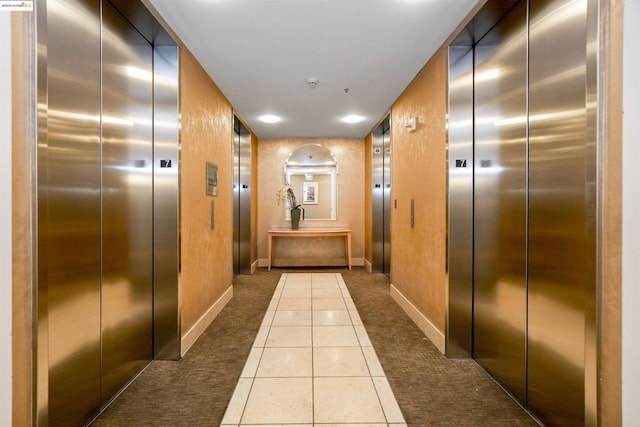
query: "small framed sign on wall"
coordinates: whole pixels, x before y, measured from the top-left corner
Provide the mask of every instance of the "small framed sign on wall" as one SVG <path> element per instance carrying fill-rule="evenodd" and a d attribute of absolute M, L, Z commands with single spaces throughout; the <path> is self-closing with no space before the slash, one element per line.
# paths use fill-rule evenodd
<path fill-rule="evenodd" d="M 207 162 L 206 167 L 206 195 L 218 196 L 218 169 L 217 165 L 213 164 L 214 163 Z"/>

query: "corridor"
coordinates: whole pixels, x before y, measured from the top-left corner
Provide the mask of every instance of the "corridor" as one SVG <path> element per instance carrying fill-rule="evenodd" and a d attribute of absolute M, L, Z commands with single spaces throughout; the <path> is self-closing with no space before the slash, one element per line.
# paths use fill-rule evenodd
<path fill-rule="evenodd" d="M 392 426 L 635 425 L 640 417 L 640 342 L 638 333 L 640 289 L 640 177 L 634 163 L 640 156 L 639 56 L 640 0 L 406 0 L 302 2 L 298 1 L 42 0 L 30 2 L 0 1 L 0 129 L 6 152 L 1 170 L 3 284 L 0 299 L 0 426 L 161 426 L 322 425 Z M 343 299 L 334 325 L 319 325 L 328 306 L 313 308 L 315 299 Z"/>
<path fill-rule="evenodd" d="M 343 413 L 344 406 L 319 408 L 319 395 L 315 392 L 315 411 L 306 413 L 305 425 L 337 425 L 380 426 L 403 425 L 398 417 L 402 415 L 407 426 L 447 425 L 484 426 L 516 426 L 537 424 L 471 360 L 445 359 L 389 296 L 389 283 L 386 276 L 367 273 L 363 268 L 355 268 L 352 272 L 345 269 L 301 270 L 276 269 L 270 272 L 260 268 L 254 275 L 241 275 L 234 281 L 234 297 L 183 359 L 178 362 L 154 361 L 112 405 L 94 422 L 93 426 L 213 426 L 238 424 L 242 419 L 235 404 L 243 408 L 245 415 L 252 410 L 250 400 L 245 404 L 246 396 L 232 399 L 238 381 L 252 381 L 252 375 L 263 376 L 260 369 L 272 369 L 277 363 L 268 368 L 255 365 L 255 349 L 259 347 L 267 325 L 290 321 L 291 317 L 281 314 L 276 322 L 276 305 L 280 299 L 300 299 L 312 309 L 311 298 L 283 298 L 287 296 L 306 297 L 307 292 L 292 289 L 316 289 L 316 297 L 341 289 L 346 310 L 355 326 L 361 321 L 367 333 L 358 332 L 358 341 L 348 348 L 367 347 L 370 343 L 375 354 L 365 349 L 366 360 L 373 383 L 384 384 L 385 374 L 401 412 L 381 398 L 382 406 L 363 412 L 364 419 L 355 418 L 361 407 Z M 281 409 L 282 418 L 270 418 L 268 410 L 261 409 L 249 415 L 248 421 L 265 425 L 301 425 Z M 322 322 L 319 309 L 317 314 L 309 319 L 315 322 Z M 375 369 L 376 354 L 384 372 Z M 350 385 L 338 391 L 347 396 Z M 313 288 L 311 276 L 319 278 Z M 350 295 L 357 311 L 350 307 Z M 321 369 L 315 359 L 314 370 Z M 367 380 L 368 375 L 360 377 L 359 381 Z M 345 398 L 324 401 L 339 402 Z M 253 418 L 255 414 L 267 418 Z"/>

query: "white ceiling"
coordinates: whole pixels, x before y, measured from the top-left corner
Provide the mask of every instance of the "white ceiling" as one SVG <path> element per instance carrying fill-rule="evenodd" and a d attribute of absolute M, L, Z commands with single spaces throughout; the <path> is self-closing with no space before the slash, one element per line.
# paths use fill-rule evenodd
<path fill-rule="evenodd" d="M 340 138 L 362 138 L 367 135 L 426 63 L 479 0 L 149 0 L 181 40 L 195 56 L 242 117 L 260 138 L 310 138 L 317 137 Z M 340 119 L 349 113 L 363 116 L 363 121 L 357 124 L 346 124 Z M 266 124 L 257 119 L 263 114 L 272 114 L 283 118 L 279 123 Z M 310 77 L 317 77 L 319 82 L 315 89 L 310 89 L 304 81 Z"/>

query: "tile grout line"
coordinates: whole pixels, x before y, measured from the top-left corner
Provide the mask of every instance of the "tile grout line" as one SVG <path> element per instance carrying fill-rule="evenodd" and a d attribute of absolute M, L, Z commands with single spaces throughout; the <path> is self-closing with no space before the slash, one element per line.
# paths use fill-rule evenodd
<path fill-rule="evenodd" d="M 382 398 L 381 393 L 388 395 L 390 391 L 393 401 L 390 410 L 395 413 L 394 405 L 397 406 L 397 402 L 390 388 L 385 389 L 384 383 L 388 384 L 384 370 L 379 366 L 375 368 L 383 375 L 374 377 L 372 370 L 372 363 L 376 362 L 380 364 L 367 332 L 363 324 L 356 306 L 352 299 L 350 292 L 345 282 L 340 273 L 333 273 L 332 276 L 340 294 L 351 329 L 355 335 L 360 350 L 359 354 L 363 357 L 367 371 L 370 383 L 373 387 L 379 405 L 385 420 L 384 424 L 388 426 L 393 425 L 402 425 L 407 426 L 401 411 L 400 412 L 401 421 L 395 421 L 391 422 Z M 259 357 L 252 377 L 246 378 L 252 381 L 244 403 L 238 426 L 243 426 L 242 420 L 248 407 L 249 398 L 258 378 L 257 374 L 263 360 L 268 339 L 271 334 L 277 312 L 288 310 L 280 310 L 279 305 L 287 288 L 287 283 L 290 276 L 288 273 L 283 273 L 275 291 L 277 302 L 273 315 L 269 323 L 267 335 L 261 348 L 261 352 Z M 311 353 L 311 392 L 312 402 L 311 425 L 315 425 L 316 421 L 315 416 L 315 409 L 316 405 L 315 398 L 315 381 L 316 377 L 315 372 L 315 350 L 314 331 L 316 326 L 340 326 L 338 325 L 316 325 L 315 321 L 314 298 L 314 283 L 317 280 L 316 273 L 311 273 L 308 278 L 309 282 L 309 296 L 311 308 L 310 313 L 310 331 L 311 335 L 310 339 L 311 345 L 310 349 Z M 357 331 L 354 319 L 357 315 L 361 328 L 364 334 L 369 347 L 373 362 L 369 361 L 364 351 L 364 347 Z M 329 375 L 325 378 L 367 378 L 367 376 L 352 375 L 344 376 Z M 264 378 L 286 378 L 291 379 L 300 377 L 273 377 L 269 376 Z M 335 311 L 339 309 L 320 309 L 318 311 Z M 380 390 L 377 386 L 376 379 L 381 381 Z M 265 313 L 261 327 L 264 323 L 268 313 Z M 347 303 L 347 299 L 352 301 L 351 307 Z M 327 283 L 317 283 L 322 286 L 329 284 Z M 302 326 L 304 325 L 291 325 L 283 325 L 284 326 Z M 328 347 L 346 347 L 344 346 L 333 346 L 329 345 Z M 274 297 L 270 300 L 269 307 L 273 301 Z M 318 289 L 333 289 L 324 287 Z M 364 424 L 359 421 L 354 424 Z M 289 348 L 288 347 L 275 347 L 273 348 Z M 339 423 L 328 423 L 331 424 L 341 424 Z"/>
<path fill-rule="evenodd" d="M 271 321 L 268 327 L 268 332 L 266 337 L 262 346 L 261 354 L 254 372 L 252 380 L 250 389 L 246 399 L 244 409 L 238 425 L 239 427 L 243 425 L 242 420 L 245 411 L 250 398 L 251 392 L 258 376 L 258 371 L 260 367 L 265 351 L 267 343 L 275 317 L 275 315 L 278 311 L 280 301 L 282 297 L 282 293 L 286 286 L 286 283 L 289 277 L 289 273 L 283 273 L 274 291 L 274 295 L 271 299 L 267 308 L 267 312 L 271 304 L 276 293 L 280 292 L 277 298 L 278 302 L 274 309 L 274 317 Z M 282 287 L 280 287 L 280 282 L 282 282 Z M 267 315 L 265 311 L 265 319 Z M 264 323 L 264 317 L 263 320 Z"/>
<path fill-rule="evenodd" d="M 369 377 L 377 398 L 384 417 L 385 418 L 385 422 L 388 426 L 390 422 L 388 415 L 377 387 L 373 376 L 369 367 L 369 363 L 364 353 L 363 347 L 362 343 L 353 323 L 353 318 L 352 320 L 352 325 L 362 353 L 369 372 Z M 350 299 L 352 299 L 350 292 L 343 279 L 342 283 L 344 286 Z M 360 317 L 354 302 L 353 305 L 353 310 L 358 313 L 358 317 Z M 370 340 L 368 338 L 368 334 L 365 329 L 363 324 L 362 328 L 366 335 L 370 343 Z M 375 355 L 375 348 L 374 350 L 374 354 L 377 359 L 377 355 Z M 386 372 L 383 378 L 387 379 L 386 378 Z M 345 304 L 346 306 L 346 299 Z"/>
<path fill-rule="evenodd" d="M 312 406 L 311 417 L 312 425 L 316 424 L 315 423 L 315 382 L 314 349 L 314 326 L 315 328 L 314 319 L 313 294 L 313 278 L 314 276 L 312 272 L 310 279 L 310 293 L 311 315 L 311 380 Z"/>
<path fill-rule="evenodd" d="M 369 379 L 376 393 L 376 396 L 384 417 L 385 417 L 385 423 L 388 427 L 388 418 L 385 411 L 380 397 L 374 382 L 373 379 L 367 358 L 365 357 L 363 348 L 362 343 L 355 327 L 356 326 L 351 318 L 350 312 L 351 325 L 354 332 L 356 336 L 360 350 L 366 363 L 369 374 Z M 350 309 L 347 303 L 346 298 L 344 293 L 342 293 L 343 288 L 340 286 L 341 293 L 344 299 L 345 305 L 348 310 Z M 352 298 L 348 289 L 345 282 L 344 284 L 347 294 L 351 300 Z M 354 302 L 354 308 L 357 312 Z"/>
<path fill-rule="evenodd" d="M 257 375 L 258 368 L 260 367 L 260 362 L 263 356 L 266 343 L 266 338 L 264 344 L 263 344 L 258 363 L 253 374 L 251 378 L 251 385 L 247 394 L 246 398 L 244 402 L 243 408 L 238 421 L 238 426 L 243 425 L 242 420 L 244 416 L 255 382 Z M 281 277 L 276 286 L 276 291 L 280 283 L 283 279 L 285 283 L 288 276 L 285 272 Z M 266 311 L 269 311 L 273 298 L 273 297 L 269 300 L 269 304 Z M 262 321 L 260 327 L 261 329 L 265 318 L 267 315 L 265 311 L 265 316 Z M 251 351 L 255 348 L 252 343 L 252 347 L 250 351 L 249 356 L 251 355 Z M 245 366 L 249 361 L 249 357 L 245 363 Z M 269 329 L 270 333 L 271 326 L 270 324 Z M 239 381 L 242 380 L 242 372 L 241 377 Z M 231 399 L 233 400 L 233 394 Z M 269 333 L 266 337 L 268 338 Z M 244 372 L 244 366 L 243 369 Z"/>
<path fill-rule="evenodd" d="M 365 361 L 366 366 L 369 373 L 369 377 L 373 379 L 373 375 L 370 368 L 368 360 L 364 352 L 364 349 L 361 342 L 355 327 L 356 326 L 351 315 L 350 311 L 354 311 L 359 315 L 354 302 L 354 308 L 350 309 L 346 304 L 346 298 L 342 292 L 342 288 L 340 288 L 344 300 L 345 298 L 345 305 L 347 308 L 350 320 L 351 320 L 351 325 L 357 338 L 360 351 Z M 346 292 L 350 299 L 352 299 L 350 292 L 343 279 L 341 284 L 344 284 Z M 380 401 L 381 407 L 382 405 Z M 374 386 L 375 389 L 375 383 Z M 366 327 L 365 330 L 366 332 Z M 384 413 L 384 408 L 383 411 Z"/>

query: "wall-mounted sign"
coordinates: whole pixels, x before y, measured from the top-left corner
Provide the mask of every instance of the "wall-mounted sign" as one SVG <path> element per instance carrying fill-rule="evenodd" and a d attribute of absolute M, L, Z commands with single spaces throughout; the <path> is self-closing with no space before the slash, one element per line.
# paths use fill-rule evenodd
<path fill-rule="evenodd" d="M 207 162 L 206 167 L 206 194 L 208 195 L 217 196 L 218 192 L 218 170 L 217 165 Z"/>
<path fill-rule="evenodd" d="M 467 166 L 467 160 L 465 159 L 463 160 L 456 160 L 456 168 L 466 168 Z"/>
<path fill-rule="evenodd" d="M 160 167 L 163 168 L 171 168 L 172 166 L 172 160 L 166 160 L 162 159 L 161 161 L 160 159 Z"/>

